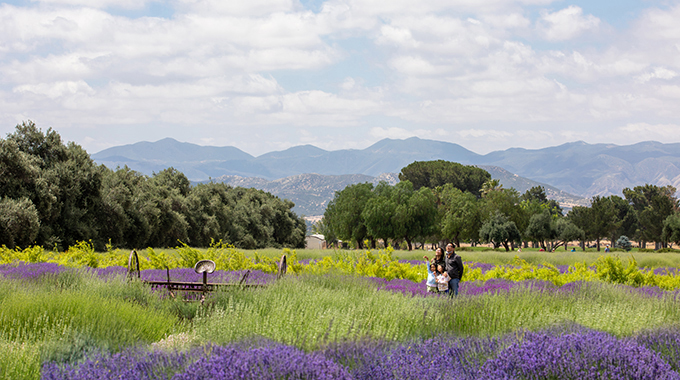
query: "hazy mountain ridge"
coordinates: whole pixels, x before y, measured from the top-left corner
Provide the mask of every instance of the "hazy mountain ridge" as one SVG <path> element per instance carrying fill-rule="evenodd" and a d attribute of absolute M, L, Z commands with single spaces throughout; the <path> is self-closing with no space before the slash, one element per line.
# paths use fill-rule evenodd
<path fill-rule="evenodd" d="M 376 177 L 359 174 L 332 176 L 315 174 L 304 174 L 292 176 L 271 181 L 262 178 L 233 176 L 220 176 L 211 180 L 215 182 L 222 182 L 232 186 L 251 187 L 266 191 L 281 198 L 292 200 L 296 204 L 294 211 L 300 215 L 313 216 L 323 214 L 328 202 L 333 199 L 335 192 L 343 189 L 348 185 L 367 182 L 377 184 L 381 181 L 385 181 L 393 185 L 398 182 L 398 175 L 391 173 L 384 173 Z"/>
<path fill-rule="evenodd" d="M 661 186 L 672 185 L 677 188 L 680 184 L 680 144 L 664 144 L 657 142 L 643 142 L 626 146 L 619 146 L 611 144 L 589 144 L 582 142 L 573 142 L 554 147 L 532 150 L 517 148 L 490 153 L 482 158 L 485 163 L 501 166 L 510 171 L 537 181 L 547 183 L 568 192 L 588 197 L 599 195 L 621 194 L 622 189 L 650 183 Z"/>
<path fill-rule="evenodd" d="M 207 147 L 166 139 L 153 143 L 146 142 L 111 148 L 92 155 L 93 159 L 112 168 L 125 165 L 148 175 L 171 166 L 183 172 L 193 181 L 202 181 L 227 175 L 245 177 L 257 177 L 270 181 L 308 173 L 331 176 L 357 174 L 375 177 L 383 173 L 396 173 L 411 162 L 441 159 L 469 165 L 496 166 L 530 180 L 555 187 L 555 197 L 559 196 L 559 191 L 587 198 L 597 195 L 621 194 L 622 189 L 647 183 L 680 187 L 680 144 L 664 144 L 657 142 L 646 142 L 625 146 L 606 144 L 590 144 L 580 141 L 542 149 L 512 148 L 483 155 L 472 152 L 457 144 L 413 137 L 405 140 L 384 139 L 363 150 L 354 149 L 329 151 L 309 145 L 299 146 L 254 157 L 234 147 Z"/>
<path fill-rule="evenodd" d="M 385 181 L 392 185 L 399 182 L 398 173 L 383 173 L 377 177 L 362 175 L 347 175 L 333 176 L 314 174 L 302 174 L 271 181 L 261 178 L 254 177 L 224 176 L 213 178 L 213 182 L 223 182 L 232 186 L 251 187 L 266 191 L 281 198 L 288 199 L 295 203 L 294 211 L 299 214 L 307 216 L 317 216 L 323 214 L 328 203 L 333 199 L 335 192 L 343 189 L 349 185 L 367 182 L 377 184 L 381 181 Z M 505 188 L 513 187 L 521 193 L 534 186 L 544 186 L 548 197 L 556 200 L 565 207 L 571 208 L 575 205 L 588 205 L 588 200 L 564 192 L 549 185 L 541 184 L 513 174 L 499 167 L 491 166 L 479 166 L 491 173 L 493 179 L 498 179 Z"/>
<path fill-rule="evenodd" d="M 540 186 L 544 187 L 546 194 L 549 199 L 554 199 L 560 203 L 563 207 L 571 208 L 574 206 L 589 206 L 589 200 L 585 198 L 574 195 L 561 190 L 553 186 L 528 179 L 512 173 L 498 166 L 478 165 L 477 166 L 487 171 L 491 174 L 492 179 L 498 179 L 504 188 L 513 188 L 522 193 L 531 188 L 536 186 Z"/>

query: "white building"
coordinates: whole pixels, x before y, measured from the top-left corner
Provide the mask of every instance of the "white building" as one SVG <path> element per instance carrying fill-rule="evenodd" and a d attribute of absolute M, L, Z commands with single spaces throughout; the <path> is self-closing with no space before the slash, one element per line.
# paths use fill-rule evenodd
<path fill-rule="evenodd" d="M 305 248 L 308 249 L 325 249 L 326 247 L 326 242 L 324 236 L 325 235 L 317 234 L 312 234 L 314 235 L 310 235 L 306 236 L 306 241 Z"/>

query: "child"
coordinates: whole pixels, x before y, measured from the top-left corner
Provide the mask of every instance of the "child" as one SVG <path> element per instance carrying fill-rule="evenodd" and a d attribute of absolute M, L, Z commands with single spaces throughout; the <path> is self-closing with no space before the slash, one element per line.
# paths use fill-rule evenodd
<path fill-rule="evenodd" d="M 450 278 L 448 274 L 444 269 L 442 265 L 438 265 L 437 268 L 437 273 L 436 278 L 438 290 L 439 292 L 448 293 L 449 289 L 449 284 Z"/>
<path fill-rule="evenodd" d="M 438 290 L 436 278 L 436 272 L 437 270 L 435 264 L 431 264 L 426 256 L 425 255 L 426 262 L 427 260 L 428 275 L 426 283 L 428 293 L 438 293 Z"/>

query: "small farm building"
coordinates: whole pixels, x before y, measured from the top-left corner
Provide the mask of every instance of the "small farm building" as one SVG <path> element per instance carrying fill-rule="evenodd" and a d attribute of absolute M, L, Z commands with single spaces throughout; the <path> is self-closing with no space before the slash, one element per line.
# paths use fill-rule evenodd
<path fill-rule="evenodd" d="M 326 242 L 324 236 L 320 234 L 312 234 L 314 235 L 310 235 L 306 236 L 306 242 L 305 247 L 308 249 L 325 249 L 326 247 Z"/>

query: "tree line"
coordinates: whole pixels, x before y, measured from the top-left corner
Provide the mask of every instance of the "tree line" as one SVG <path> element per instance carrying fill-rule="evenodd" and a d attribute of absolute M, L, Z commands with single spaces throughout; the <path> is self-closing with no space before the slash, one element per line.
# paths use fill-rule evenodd
<path fill-rule="evenodd" d="M 679 204 L 672 186 L 661 187 L 649 184 L 623 190 L 623 196 L 593 196 L 590 207 L 576 206 L 566 214 L 557 201 L 548 199 L 544 187 L 536 186 L 521 194 L 513 188 L 505 189 L 485 171 L 477 167 L 439 160 L 413 163 L 402 169 L 399 177 L 401 182 L 393 186 L 383 182 L 375 186 L 369 183 L 351 185 L 338 192 L 328 206 L 323 218 L 314 228 L 325 235 L 329 241 L 348 240 L 362 249 L 366 240 L 373 248 L 380 239 L 386 247 L 391 242 L 404 242 L 410 251 L 415 240 L 421 243 L 450 241 L 459 246 L 461 242 L 478 243 L 492 243 L 495 248 L 514 249 L 517 244 L 527 247 L 530 243 L 548 250 L 564 247 L 571 241 L 580 241 L 582 249 L 592 240 L 600 251 L 600 240 L 605 239 L 615 242 L 621 237 L 634 240 L 644 247 L 646 242 L 656 242 L 656 249 L 666 247 L 669 242 L 680 244 L 680 223 Z"/>
<path fill-rule="evenodd" d="M 79 241 L 91 240 L 97 249 L 102 249 L 109 243 L 115 247 L 137 248 L 177 246 L 180 241 L 198 247 L 209 246 L 213 238 L 246 249 L 269 247 L 304 247 L 306 226 L 304 220 L 292 212 L 293 203 L 257 189 L 236 188 L 220 183 L 199 184 L 193 187 L 184 174 L 172 168 L 165 169 L 149 177 L 126 167 L 115 170 L 96 164 L 85 150 L 75 143 L 64 144 L 59 134 L 51 129 L 44 132 L 29 121 L 16 126 L 15 132 L 0 140 L 0 245 L 11 247 L 35 244 L 65 249 Z"/>

